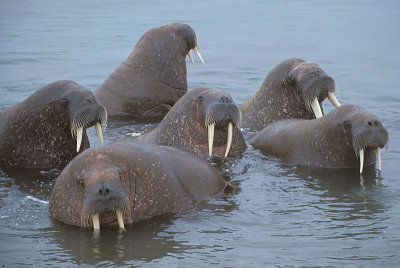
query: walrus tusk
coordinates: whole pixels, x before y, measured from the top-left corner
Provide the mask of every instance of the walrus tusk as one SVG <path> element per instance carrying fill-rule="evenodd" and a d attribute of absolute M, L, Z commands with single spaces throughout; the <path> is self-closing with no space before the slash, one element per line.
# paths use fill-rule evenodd
<path fill-rule="evenodd" d="M 82 140 L 83 128 L 84 127 L 79 127 L 76 131 L 77 147 L 77 152 L 79 152 Z"/>
<path fill-rule="evenodd" d="M 194 64 L 194 60 L 192 55 L 190 51 L 188 52 L 188 56 L 192 64 L 193 66 Z"/>
<path fill-rule="evenodd" d="M 335 95 L 331 92 L 328 93 L 328 98 L 331 103 L 337 108 L 337 107 L 341 106 L 340 102 L 338 100 Z"/>
<path fill-rule="evenodd" d="M 213 124 L 208 125 L 208 138 L 209 150 L 209 154 L 210 158 L 212 156 L 213 144 L 214 135 L 215 123 L 211 123 Z"/>
<path fill-rule="evenodd" d="M 318 98 L 315 98 L 311 104 L 312 109 L 317 119 L 318 118 L 323 117 L 320 105 L 318 101 Z"/>
<path fill-rule="evenodd" d="M 381 156 L 380 149 L 379 146 L 376 150 L 377 159 L 378 163 L 378 169 L 380 172 L 381 168 Z"/>
<path fill-rule="evenodd" d="M 197 47 L 198 46 L 195 47 L 192 49 L 199 58 L 202 63 L 204 64 L 204 61 Z"/>
<path fill-rule="evenodd" d="M 363 171 L 364 159 L 364 150 L 360 150 L 359 154 L 360 164 L 360 175 Z"/>
<path fill-rule="evenodd" d="M 227 145 L 225 155 L 226 158 L 228 154 L 232 143 L 233 126 L 231 122 L 229 122 L 228 127 L 228 134 Z"/>
<path fill-rule="evenodd" d="M 118 219 L 119 228 L 124 229 L 125 229 L 124 224 L 123 215 L 121 211 L 120 210 L 116 210 L 117 219 Z"/>
<path fill-rule="evenodd" d="M 100 123 L 97 122 L 95 125 L 96 131 L 98 136 L 101 143 L 102 145 L 103 143 L 103 137 Z"/>
<path fill-rule="evenodd" d="M 96 230 L 100 230 L 99 214 L 93 214 L 92 217 L 93 229 Z"/>

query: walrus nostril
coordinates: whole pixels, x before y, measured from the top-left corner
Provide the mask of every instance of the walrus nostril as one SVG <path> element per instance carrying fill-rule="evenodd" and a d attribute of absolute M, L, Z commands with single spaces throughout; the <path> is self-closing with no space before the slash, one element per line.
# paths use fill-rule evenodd
<path fill-rule="evenodd" d="M 380 121 L 375 121 L 375 125 L 377 126 L 381 126 L 382 125 Z"/>
<path fill-rule="evenodd" d="M 371 126 L 372 126 L 372 122 L 370 121 L 368 121 L 368 125 Z"/>
<path fill-rule="evenodd" d="M 231 101 L 229 97 L 225 96 L 221 96 L 220 99 L 222 103 L 231 103 Z"/>
<path fill-rule="evenodd" d="M 99 195 L 103 196 L 107 196 L 108 195 L 110 191 L 109 188 L 108 188 L 103 185 L 98 191 Z"/>

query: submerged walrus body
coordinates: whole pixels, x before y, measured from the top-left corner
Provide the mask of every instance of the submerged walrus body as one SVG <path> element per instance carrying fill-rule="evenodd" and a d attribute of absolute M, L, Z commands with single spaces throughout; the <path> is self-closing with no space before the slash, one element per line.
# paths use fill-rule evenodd
<path fill-rule="evenodd" d="M 0 112 L 0 167 L 5 168 L 19 167 L 24 168 L 40 168 L 45 169 L 62 168 L 80 152 L 90 147 L 89 141 L 85 129 L 94 125 L 102 143 L 103 139 L 101 127 L 105 127 L 107 122 L 107 113 L 105 109 L 97 100 L 89 89 L 83 87 L 72 81 L 65 80 L 54 82 L 38 90 L 25 100 L 11 107 Z"/>
<path fill-rule="evenodd" d="M 91 225 L 95 229 L 111 226 L 118 226 L 123 229 L 125 224 L 130 224 L 164 214 L 182 212 L 193 208 L 203 197 L 217 194 L 225 188 L 225 182 L 214 167 L 205 160 L 191 153 L 174 148 L 140 143 L 117 143 L 89 149 L 79 155 L 65 168 L 57 179 L 51 194 L 49 207 L 51 215 L 55 218 L 67 224 L 86 227 Z"/>
<path fill-rule="evenodd" d="M 363 108 L 355 105 L 344 105 L 335 109 L 324 117 L 312 120 L 291 119 L 279 121 L 268 126 L 261 131 L 253 140 L 252 145 L 255 149 L 260 149 L 263 153 L 277 157 L 286 162 L 293 163 L 298 165 L 329 168 L 360 168 L 360 174 L 363 170 L 363 166 L 374 164 L 378 156 L 378 169 L 381 170 L 380 149 L 388 143 L 388 133 L 376 115 L 368 112 Z"/>
<path fill-rule="evenodd" d="M 152 29 L 145 33 L 136 45 L 133 51 L 129 56 L 95 91 L 95 95 L 106 108 L 110 115 L 124 115 L 129 116 L 136 120 L 145 121 L 160 121 L 180 97 L 184 95 L 187 91 L 187 83 L 186 56 L 188 55 L 193 64 L 193 58 L 190 52 L 192 49 L 199 56 L 200 60 L 204 63 L 197 47 L 197 37 L 195 32 L 189 25 L 178 23 L 171 23 L 164 26 Z"/>
<path fill-rule="evenodd" d="M 240 107 L 242 114 L 242 127 L 254 130 L 261 130 L 269 124 L 284 119 L 298 118 L 299 119 L 312 119 L 322 117 L 323 113 L 321 104 L 327 97 L 336 107 L 341 106 L 334 94 L 336 88 L 334 80 L 323 71 L 317 64 L 299 59 L 295 58 L 291 58 L 280 63 L 269 72 L 263 83 L 255 94 Z"/>

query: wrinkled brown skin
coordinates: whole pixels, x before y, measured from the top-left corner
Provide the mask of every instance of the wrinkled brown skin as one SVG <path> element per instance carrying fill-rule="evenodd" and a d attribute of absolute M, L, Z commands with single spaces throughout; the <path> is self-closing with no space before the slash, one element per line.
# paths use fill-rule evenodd
<path fill-rule="evenodd" d="M 76 151 L 76 139 L 72 137 L 70 125 L 71 118 L 85 109 L 90 109 L 98 107 L 99 105 L 92 92 L 72 81 L 65 80 L 54 82 L 38 90 L 25 100 L 11 107 L 0 112 L 0 167 L 5 168 L 17 167 L 26 168 L 41 168 L 45 169 L 58 168 L 62 168 L 72 159 L 78 154 Z M 89 141 L 85 130 L 83 130 L 82 142 L 79 153 L 81 152 L 90 147 Z"/>
<path fill-rule="evenodd" d="M 328 92 L 334 92 L 335 88 L 334 80 L 325 73 L 317 64 L 308 62 L 295 58 L 291 58 L 280 63 L 271 70 L 256 93 L 240 107 L 242 114 L 242 127 L 254 130 L 261 130 L 269 124 L 284 119 L 298 118 L 301 119 L 316 119 L 314 114 L 306 102 L 317 97 L 320 103 L 327 97 Z"/>
<path fill-rule="evenodd" d="M 206 87 L 199 87 L 190 91 L 178 101 L 157 127 L 145 133 L 138 138 L 140 142 L 150 143 L 174 147 L 193 152 L 206 159 L 209 155 L 208 142 L 208 131 L 205 125 L 205 120 L 202 115 L 202 104 L 199 100 L 199 97 L 202 96 L 207 105 L 217 104 L 221 97 L 225 97 L 233 101 L 229 93 L 225 91 Z M 216 127 L 213 146 L 213 155 L 222 157 L 225 153 L 227 138 L 227 127 L 221 128 Z M 232 145 L 228 156 L 236 156 L 242 153 L 246 150 L 247 146 L 243 136 L 240 130 L 234 126 L 233 131 Z"/>
<path fill-rule="evenodd" d="M 190 50 L 195 46 L 195 32 L 191 27 L 185 24 L 176 23 L 172 23 L 161 27 L 154 28 L 145 33 L 136 45 L 133 51 L 125 61 L 106 79 L 102 85 L 95 90 L 94 94 L 98 99 L 106 108 L 109 115 L 126 115 L 143 122 L 147 120 L 154 121 L 160 121 L 179 98 L 187 92 L 187 83 L 186 56 Z"/>
<path fill-rule="evenodd" d="M 379 120 L 376 115 L 368 112 L 363 108 L 355 105 L 342 105 L 323 117 L 313 120 L 291 119 L 279 121 L 268 126 L 258 133 L 251 144 L 255 148 L 261 150 L 263 153 L 277 157 L 286 162 L 298 165 L 328 168 L 359 168 L 360 164 L 359 160 L 357 156 L 359 149 L 355 149 L 353 141 L 356 136 L 359 140 L 362 135 L 364 141 L 361 147 L 367 146 L 364 153 L 364 166 L 370 165 L 375 163 L 376 159 L 375 151 L 378 146 L 382 147 L 388 142 L 388 133 Z"/>
<path fill-rule="evenodd" d="M 172 213 L 179 213 L 192 209 L 203 197 L 217 194 L 225 188 L 225 182 L 216 169 L 209 164 L 206 160 L 202 159 L 191 153 L 174 148 L 138 143 L 116 143 L 109 145 L 91 148 L 82 153 L 69 163 L 56 180 L 51 194 L 49 207 L 50 213 L 54 218 L 70 225 L 81 226 L 81 213 L 86 200 L 103 200 L 102 209 L 106 212 L 112 201 L 101 195 L 102 191 L 107 187 L 109 195 L 113 195 L 114 201 L 119 197 L 123 199 L 128 198 L 127 203 L 130 211 L 124 215 L 124 224 L 131 224 L 160 215 Z M 100 216 L 101 228 L 118 225 L 115 213 L 105 213 L 105 217 Z M 100 193 L 97 189 L 102 189 Z"/>

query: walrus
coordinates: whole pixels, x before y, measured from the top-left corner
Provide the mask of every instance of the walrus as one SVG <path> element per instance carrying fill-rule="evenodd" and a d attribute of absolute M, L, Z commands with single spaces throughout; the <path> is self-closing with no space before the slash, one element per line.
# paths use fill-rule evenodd
<path fill-rule="evenodd" d="M 335 107 L 341 106 L 334 94 L 337 88 L 333 79 L 324 72 L 317 64 L 309 62 L 296 58 L 291 58 L 280 63 L 271 70 L 258 90 L 253 96 L 240 106 L 242 114 L 242 127 L 254 130 L 261 130 L 269 124 L 282 119 L 298 118 L 301 119 L 311 119 L 318 118 L 323 116 L 323 110 L 321 104 L 325 98 L 329 99 Z"/>
<path fill-rule="evenodd" d="M 204 158 L 208 156 L 234 156 L 244 152 L 247 146 L 240 129 L 241 117 L 239 108 L 237 107 L 229 93 L 223 90 L 206 87 L 199 87 L 190 91 L 181 98 L 168 113 L 158 126 L 151 130 L 141 135 L 137 140 L 144 142 L 175 147 L 186 150 L 191 151 Z"/>
<path fill-rule="evenodd" d="M 260 149 L 263 153 L 277 157 L 287 162 L 299 165 L 327 168 L 352 168 L 359 167 L 362 174 L 364 166 L 374 164 L 378 158 L 378 169 L 381 170 L 381 164 L 380 149 L 384 147 L 388 141 L 388 133 L 376 115 L 367 111 L 363 108 L 355 105 L 343 105 L 333 110 L 325 116 L 317 119 L 312 120 L 292 119 L 282 120 L 269 125 L 256 135 L 251 144 L 255 149 Z"/>
<path fill-rule="evenodd" d="M 226 184 L 216 169 L 205 160 L 189 152 L 170 147 L 128 142 L 111 144 L 88 149 L 80 154 L 67 165 L 56 180 L 50 197 L 49 210 L 52 217 L 67 224 L 98 229 L 110 226 L 118 226 L 123 229 L 126 224 L 131 224 L 160 215 L 183 212 L 192 209 L 203 197 L 217 194 L 223 190 Z"/>
<path fill-rule="evenodd" d="M 203 63 L 205 63 L 198 49 L 198 43 L 196 33 L 189 25 L 178 23 L 171 23 L 164 26 L 151 29 L 143 35 L 136 45 L 133 51 L 129 56 L 94 92 L 99 101 L 106 107 L 109 115 L 126 115 L 142 122 L 148 121 L 159 122 L 181 96 L 187 92 L 187 83 L 186 56 L 188 55 L 192 63 L 194 63 L 190 50 L 193 50 Z"/>
<path fill-rule="evenodd" d="M 90 90 L 72 81 L 63 80 L 51 83 L 41 88 L 23 101 L 0 112 L 0 167 L 5 168 L 17 167 L 26 168 L 41 168 L 45 169 L 62 168 L 80 152 L 91 147 L 85 129 L 95 125 L 100 142 L 103 142 L 102 126 L 105 129 L 107 122 L 107 113 L 104 107 L 99 103 Z"/>

